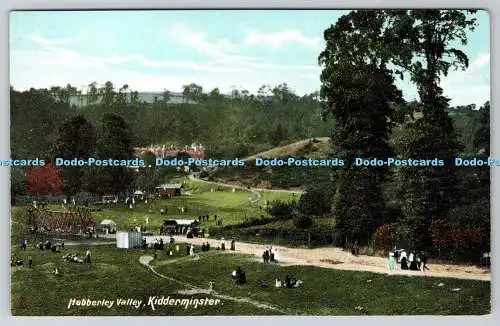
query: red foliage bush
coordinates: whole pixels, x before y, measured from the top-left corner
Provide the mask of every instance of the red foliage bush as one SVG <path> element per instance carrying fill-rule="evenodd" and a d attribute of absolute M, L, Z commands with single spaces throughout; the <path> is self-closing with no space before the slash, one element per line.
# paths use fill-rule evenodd
<path fill-rule="evenodd" d="M 32 167 L 28 169 L 27 178 L 27 191 L 29 195 L 60 195 L 64 193 L 63 182 L 62 183 L 61 171 L 57 168 L 50 162 L 42 167 Z"/>
<path fill-rule="evenodd" d="M 375 248 L 384 249 L 390 249 L 394 246 L 396 239 L 395 231 L 393 226 L 391 225 L 381 225 L 375 232 L 372 239 L 373 239 L 374 244 Z"/>
<path fill-rule="evenodd" d="M 448 222 L 440 220 L 433 223 L 431 227 L 431 234 L 433 245 L 440 250 L 448 253 L 457 258 L 465 258 L 476 259 L 479 254 L 484 251 L 489 251 L 488 244 L 488 235 L 486 234 L 487 230 L 482 227 L 469 225 L 454 225 Z"/>

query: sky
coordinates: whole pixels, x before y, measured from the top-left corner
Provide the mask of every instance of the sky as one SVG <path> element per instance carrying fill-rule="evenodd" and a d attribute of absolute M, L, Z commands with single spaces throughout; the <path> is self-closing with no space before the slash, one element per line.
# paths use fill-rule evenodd
<path fill-rule="evenodd" d="M 285 83 L 300 96 L 320 89 L 318 56 L 324 47 L 323 32 L 347 11 L 333 10 L 307 10 L 173 11 L 68 11 L 14 12 L 10 13 L 10 81 L 14 89 L 45 88 L 70 84 L 86 91 L 87 85 L 94 81 L 100 84 L 110 81 L 117 86 L 128 84 L 130 88 L 141 92 L 182 91 L 182 86 L 193 82 L 202 86 L 205 92 L 217 87 L 224 93 L 228 93 L 233 89 L 245 89 L 255 94 L 262 84 L 276 85 Z M 478 26 L 469 35 L 469 43 L 461 49 L 469 56 L 470 66 L 466 71 L 454 71 L 444 78 L 441 85 L 446 96 L 451 98 L 451 105 L 475 104 L 479 107 L 490 99 L 490 25 L 488 12 L 478 11 Z M 415 88 L 409 81 L 397 81 L 407 101 L 418 98 Z"/>

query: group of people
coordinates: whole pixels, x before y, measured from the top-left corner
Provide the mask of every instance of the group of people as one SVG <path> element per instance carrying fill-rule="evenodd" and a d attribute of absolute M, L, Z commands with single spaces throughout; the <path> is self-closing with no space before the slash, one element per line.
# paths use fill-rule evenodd
<path fill-rule="evenodd" d="M 209 216 L 208 214 L 206 215 L 200 215 L 198 218 L 198 220 L 199 222 L 204 221 L 209 221 Z M 216 216 L 215 214 L 214 219 L 217 220 L 217 215 Z"/>
<path fill-rule="evenodd" d="M 11 257 L 11 264 L 10 264 L 12 267 L 17 266 L 23 266 L 24 264 L 24 260 L 16 258 L 17 257 L 13 257 L 15 256 Z M 31 268 L 33 263 L 32 257 L 30 256 L 28 256 L 27 263 L 28 263 L 28 267 Z"/>
<path fill-rule="evenodd" d="M 296 288 L 300 286 L 303 282 L 304 281 L 293 279 L 292 279 L 287 275 L 283 281 L 277 278 L 275 281 L 275 287 L 277 288 L 281 287 L 288 288 Z"/>
<path fill-rule="evenodd" d="M 164 244 L 163 239 L 157 240 L 159 239 L 155 239 L 154 247 L 153 245 L 154 250 L 163 250 L 164 248 Z"/>
<path fill-rule="evenodd" d="M 389 254 L 389 269 L 396 269 L 398 264 L 400 264 L 400 269 L 403 270 L 424 271 L 429 269 L 427 266 L 427 262 L 428 258 L 424 251 L 417 252 L 412 250 L 408 256 L 407 251 L 403 249 L 399 249 L 394 248 Z"/>
<path fill-rule="evenodd" d="M 237 269 L 232 272 L 232 280 L 233 284 L 239 285 L 243 285 L 247 283 L 246 276 L 245 272 L 238 266 Z"/>
<path fill-rule="evenodd" d="M 203 252 L 211 250 L 210 249 L 210 245 L 207 241 L 206 243 L 203 243 L 201 247 L 201 249 Z"/>
<path fill-rule="evenodd" d="M 270 247 L 265 250 L 262 255 L 263 261 L 265 263 L 273 262 L 277 263 L 278 261 L 278 251 L 276 248 Z"/>
<path fill-rule="evenodd" d="M 62 247 L 63 249 L 64 247 L 64 242 L 53 244 L 49 241 L 44 241 L 46 242 L 39 242 L 37 247 L 42 251 L 48 250 L 52 250 L 52 252 L 57 253 L 59 253 Z M 22 246 L 22 247 L 25 251 L 25 247 L 27 246 L 27 241 L 25 240 L 23 245 Z"/>
<path fill-rule="evenodd" d="M 67 261 L 67 262 L 78 263 L 84 263 L 91 264 L 91 253 L 89 249 L 87 249 L 84 259 L 81 258 L 78 253 L 69 253 L 63 256 L 63 259 Z"/>

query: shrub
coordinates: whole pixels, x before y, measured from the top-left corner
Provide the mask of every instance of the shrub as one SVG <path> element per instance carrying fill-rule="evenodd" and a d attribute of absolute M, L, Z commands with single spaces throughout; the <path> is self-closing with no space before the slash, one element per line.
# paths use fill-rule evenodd
<path fill-rule="evenodd" d="M 300 211 L 304 214 L 309 215 L 322 216 L 330 212 L 331 210 L 333 194 L 329 189 L 328 185 L 319 185 L 309 187 L 306 191 L 301 197 L 298 203 L 298 207 Z"/>
<path fill-rule="evenodd" d="M 396 241 L 396 236 L 395 229 L 394 225 L 383 225 L 378 228 L 375 232 L 373 236 L 373 241 L 375 248 L 387 250 L 389 250 L 395 245 Z"/>
<path fill-rule="evenodd" d="M 269 208 L 269 213 L 270 215 L 279 219 L 290 219 L 295 217 L 296 215 L 297 206 L 296 202 L 292 201 L 288 202 L 277 201 L 273 201 L 272 203 L 271 201 L 271 208 Z"/>
<path fill-rule="evenodd" d="M 431 225 L 431 234 L 432 242 L 440 258 L 444 258 L 456 260 L 477 261 L 481 258 L 481 253 L 483 252 L 490 251 L 488 231 L 484 228 L 479 226 L 453 224 L 449 222 L 441 220 L 438 220 Z"/>

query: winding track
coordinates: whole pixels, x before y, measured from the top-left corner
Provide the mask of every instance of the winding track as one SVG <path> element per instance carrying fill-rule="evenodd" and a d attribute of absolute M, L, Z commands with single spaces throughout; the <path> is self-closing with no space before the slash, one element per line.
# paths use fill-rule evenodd
<path fill-rule="evenodd" d="M 387 268 L 388 263 L 387 259 L 382 257 L 368 256 L 354 256 L 347 252 L 339 248 L 324 248 L 310 249 L 292 248 L 272 245 L 273 247 L 278 249 L 278 260 L 280 265 L 287 266 L 295 265 L 310 266 L 342 270 L 359 271 L 371 272 L 392 275 L 400 275 L 420 277 L 438 277 L 464 279 L 487 281 L 491 281 L 491 273 L 483 269 L 473 266 L 438 264 L 428 264 L 430 270 L 425 272 L 412 271 L 399 269 L 391 271 Z M 270 244 L 265 245 L 240 242 L 236 242 L 236 252 L 240 253 L 253 255 L 257 261 L 261 261 L 261 256 L 263 251 L 271 246 Z M 200 246 L 207 241 L 213 249 L 220 245 L 220 240 L 207 238 L 188 238 L 174 235 L 175 243 L 190 243 Z M 170 236 L 148 236 L 145 240 L 149 243 L 154 243 L 155 239 L 163 238 L 164 242 L 168 243 Z M 225 246 L 228 247 L 227 241 Z"/>
<path fill-rule="evenodd" d="M 387 266 L 388 262 L 386 258 L 370 256 L 354 256 L 338 248 L 300 249 L 296 248 L 278 247 L 273 245 L 274 248 L 279 248 L 281 265 L 305 265 L 344 270 L 362 271 L 395 275 L 442 277 L 452 278 L 491 281 L 491 273 L 483 269 L 474 266 L 454 265 L 441 264 L 429 265 L 430 271 L 420 272 L 397 270 L 389 271 Z M 241 186 L 237 186 L 194 178 L 195 177 L 189 174 L 189 179 L 199 182 L 249 191 L 253 193 L 266 192 L 303 193 L 303 191 L 298 191 L 275 189 L 248 188 Z M 236 247 L 239 252 L 253 255 L 260 260 L 262 252 L 273 244 L 263 245 L 239 242 Z M 221 241 L 213 239 L 196 238 L 192 239 L 188 239 L 184 237 L 174 237 L 179 242 L 186 242 L 198 245 L 208 241 L 212 247 L 217 247 Z M 157 237 L 152 237 L 152 241 Z"/>
<path fill-rule="evenodd" d="M 164 275 L 158 272 L 152 267 L 150 263 L 154 258 L 151 256 L 141 256 L 139 259 L 139 263 L 147 268 L 154 274 L 160 277 L 181 285 L 192 290 L 191 294 L 204 294 L 211 295 L 217 298 L 225 300 L 232 301 L 249 304 L 253 305 L 259 308 L 267 309 L 275 311 L 279 313 L 284 314 L 290 315 L 291 313 L 286 311 L 283 309 L 272 305 L 247 298 L 239 298 L 221 294 L 217 293 L 210 293 L 210 290 L 201 288 L 193 285 L 189 283 L 180 281 L 170 277 Z"/>

